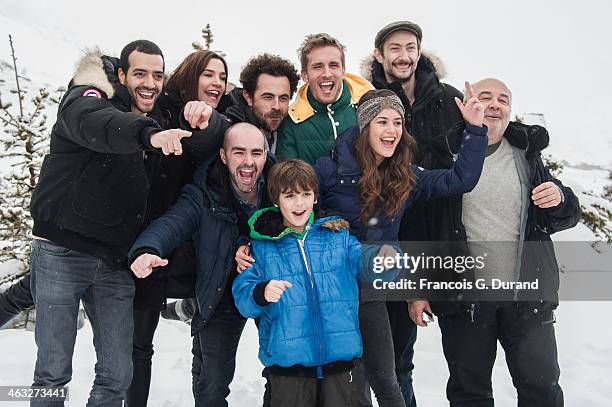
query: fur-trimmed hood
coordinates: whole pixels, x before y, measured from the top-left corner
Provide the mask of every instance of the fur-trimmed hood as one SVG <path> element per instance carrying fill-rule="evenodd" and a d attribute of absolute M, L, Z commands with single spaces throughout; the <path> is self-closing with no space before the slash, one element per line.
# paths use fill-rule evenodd
<path fill-rule="evenodd" d="M 112 99 L 115 95 L 116 91 L 116 87 L 119 83 L 116 75 L 116 71 L 118 64 L 118 59 L 105 56 L 98 48 L 93 48 L 85 51 L 85 55 L 78 62 L 76 68 L 71 84 L 75 86 L 91 86 L 96 88 L 105 93 L 108 99 Z"/>
<path fill-rule="evenodd" d="M 427 60 L 432 66 L 438 79 L 441 80 L 447 76 L 447 70 L 445 65 L 441 58 L 433 52 L 426 50 L 421 50 L 421 56 L 419 61 L 419 65 L 423 60 Z M 362 59 L 360 65 L 360 74 L 371 83 L 373 80 L 372 65 L 375 61 L 374 55 L 370 54 Z"/>

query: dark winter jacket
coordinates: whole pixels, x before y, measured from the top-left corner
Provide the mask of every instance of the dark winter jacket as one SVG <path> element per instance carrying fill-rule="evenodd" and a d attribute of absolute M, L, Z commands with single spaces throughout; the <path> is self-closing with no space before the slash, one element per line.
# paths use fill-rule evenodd
<path fill-rule="evenodd" d="M 450 168 L 453 161 L 446 154 L 447 149 L 446 142 L 447 137 L 460 137 L 465 126 L 463 118 L 454 101 L 455 97 L 463 98 L 462 94 L 456 88 L 441 81 L 445 73 L 443 62 L 433 55 L 423 51 L 416 68 L 415 103 L 411 106 L 400 82 L 387 83 L 382 65 L 372 57 L 365 60 L 362 66 L 363 73 L 377 89 L 389 89 L 395 92 L 400 98 L 405 108 L 405 125 L 408 131 L 417 140 L 417 150 L 414 163 L 427 169 Z M 436 232 L 430 225 L 431 213 L 450 204 L 448 200 L 442 199 L 429 204 L 418 203 L 405 213 L 399 235 L 401 240 L 416 240 L 423 241 L 436 239 Z"/>
<path fill-rule="evenodd" d="M 538 292 L 541 297 L 535 304 L 532 297 L 520 305 L 530 308 L 554 306 L 558 304 L 557 290 L 559 285 L 559 273 L 550 234 L 574 227 L 580 219 L 580 205 L 573 191 L 552 176 L 542 162 L 541 151 L 549 145 L 549 133 L 541 126 L 532 126 L 511 122 L 503 135 L 512 146 L 521 184 L 522 204 L 519 250 L 520 266 L 518 280 L 530 282 L 540 278 L 540 287 L 547 288 Z M 438 212 L 435 217 L 435 227 L 439 228 L 440 241 L 467 241 L 465 228 L 462 222 L 462 209 L 463 195 L 457 195 L 450 199 L 449 210 Z M 556 208 L 539 209 L 531 199 L 531 192 L 536 186 L 551 180 L 561 189 L 564 199 Z M 448 314 L 466 309 L 473 302 L 468 293 L 454 291 L 446 293 L 453 301 L 432 303 L 435 312 L 440 315 Z M 449 140 L 449 155 L 456 154 L 459 145 L 457 139 Z M 522 300 L 521 294 L 510 299 Z M 460 278 L 469 277 L 468 273 Z M 524 242 L 538 242 L 526 244 Z"/>
<path fill-rule="evenodd" d="M 449 170 L 426 170 L 415 165 L 411 166 L 417 177 L 417 182 L 399 213 L 393 218 L 383 215 L 379 216 L 376 223 L 370 226 L 364 225 L 361 219 L 362 204 L 360 199 L 357 185 L 362 175 L 362 171 L 355 156 L 354 144 L 359 134 L 359 129 L 354 127 L 338 137 L 332 156 L 319 159 L 315 165 L 320 185 L 320 204 L 323 210 L 341 216 L 350 223 L 352 233 L 361 241 L 397 241 L 400 222 L 404 210 L 415 202 L 421 200 L 429 200 L 469 191 L 476 185 L 482 170 L 487 144 L 486 129 L 469 125 L 465 128 L 463 145 L 455 165 Z"/>
<path fill-rule="evenodd" d="M 273 365 L 284 367 L 299 365 L 306 367 L 317 367 L 322 371 L 323 366 L 336 361 L 350 361 L 361 356 L 362 346 L 359 328 L 358 309 L 359 294 L 357 281 L 361 263 L 361 245 L 348 231 L 346 222 L 337 218 L 322 218 L 307 226 L 303 235 L 284 227 L 279 208 L 267 208 L 256 212 L 251 219 L 252 255 L 256 260 L 252 266 L 237 277 L 233 286 L 233 292 L 237 307 L 245 317 L 259 318 L 259 358 L 266 367 Z M 265 285 L 271 280 L 286 280 L 292 284 L 277 303 L 269 303 L 264 296 Z"/>
<path fill-rule="evenodd" d="M 236 274 L 235 254 L 237 249 L 237 240 L 240 235 L 248 235 L 248 217 L 235 197 L 229 180 L 231 175 L 218 156 L 211 158 L 200 166 L 194 176 L 193 182 L 185 186 L 175 204 L 162 216 L 153 221 L 140 235 L 130 250 L 130 263 L 142 253 L 154 253 L 162 257 L 166 256 L 182 243 L 190 239 L 194 241 L 197 263 L 197 275 L 195 292 L 200 312 L 192 319 L 192 332 L 196 332 L 204 326 L 210 318 L 226 289 Z M 264 177 L 273 161 L 269 158 L 264 169 Z M 270 205 L 269 200 L 265 196 L 262 205 Z"/>
<path fill-rule="evenodd" d="M 150 115 L 158 119 L 140 116 L 130 112 L 131 105 L 127 89 L 116 82 L 113 60 L 96 53 L 90 53 L 83 58 L 67 92 L 62 99 L 58 111 L 57 121 L 52 130 L 49 153 L 45 157 L 38 182 L 32 196 L 31 211 L 34 221 L 33 234 L 69 248 L 104 259 L 114 268 L 124 267 L 127 251 L 146 219 L 151 170 L 143 156 L 143 151 L 153 151 L 149 138 L 153 133 L 160 130 L 159 110 Z"/>

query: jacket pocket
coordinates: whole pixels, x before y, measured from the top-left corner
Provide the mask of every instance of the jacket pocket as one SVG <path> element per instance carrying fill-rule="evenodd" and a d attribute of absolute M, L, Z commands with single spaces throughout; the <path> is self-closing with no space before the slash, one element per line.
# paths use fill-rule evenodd
<path fill-rule="evenodd" d="M 270 333 L 268 343 L 266 350 L 266 354 L 271 355 L 271 353 L 274 342 L 276 335 L 276 333 L 278 322 L 277 320 L 272 320 L 271 322 Z"/>
<path fill-rule="evenodd" d="M 141 155 L 137 154 L 122 155 L 112 154 L 94 154 L 76 182 L 74 192 L 74 198 L 72 202 L 72 209 L 77 215 L 87 220 L 109 227 L 117 226 L 123 222 L 128 208 L 143 216 L 148 192 L 148 182 Z M 139 224 L 131 221 L 127 223 Z"/>
<path fill-rule="evenodd" d="M 39 246 L 39 250 L 47 254 L 55 256 L 64 256 L 71 252 L 72 250 L 63 246 L 54 243 L 50 241 L 42 240 L 37 240 Z"/>
<path fill-rule="evenodd" d="M 62 216 L 61 212 L 66 202 L 69 203 L 73 195 L 73 186 L 83 163 L 88 161 L 90 154 L 86 152 L 76 152 L 78 153 L 48 154 L 45 156 L 42 164 L 38 181 L 32 195 L 31 208 L 32 216 L 36 219 L 54 223 L 60 220 Z"/>

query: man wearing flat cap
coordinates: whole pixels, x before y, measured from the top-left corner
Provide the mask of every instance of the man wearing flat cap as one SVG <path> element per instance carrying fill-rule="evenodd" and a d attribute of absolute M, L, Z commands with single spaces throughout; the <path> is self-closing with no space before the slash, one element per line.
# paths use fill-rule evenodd
<path fill-rule="evenodd" d="M 390 89 L 396 93 L 404 105 L 406 130 L 417 140 L 417 150 L 413 163 L 429 169 L 440 168 L 451 168 L 454 157 L 447 150 L 446 137 L 456 134 L 459 139 L 465 125 L 461 114 L 454 100 L 455 96 L 463 100 L 463 95 L 455 88 L 440 81 L 446 72 L 442 63 L 435 55 L 422 51 L 421 44 L 423 37 L 422 29 L 418 24 L 408 21 L 396 21 L 385 26 L 376 34 L 373 53 L 362 64 L 362 75 L 378 89 Z M 410 320 L 406 304 L 401 302 L 387 302 L 393 336 L 397 375 L 407 407 L 416 406 L 412 387 L 413 349 L 417 333 L 416 326 Z M 424 204 L 418 203 L 405 212 L 399 234 L 400 240 L 409 241 L 453 240 L 452 236 L 441 236 L 439 230 L 447 230 L 440 227 L 438 218 L 429 214 L 438 212 L 449 204 L 450 198 L 428 202 Z"/>

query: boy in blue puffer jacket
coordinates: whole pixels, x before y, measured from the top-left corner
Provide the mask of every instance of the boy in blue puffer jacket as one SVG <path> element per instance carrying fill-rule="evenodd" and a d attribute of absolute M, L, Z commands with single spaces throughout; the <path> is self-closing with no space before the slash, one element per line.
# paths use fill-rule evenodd
<path fill-rule="evenodd" d="M 269 196 L 276 207 L 259 210 L 249 220 L 252 240 L 251 252 L 256 262 L 236 278 L 232 288 L 237 307 L 244 317 L 259 318 L 259 358 L 266 368 L 264 372 L 271 382 L 271 407 L 284 406 L 351 406 L 365 385 L 362 370 L 354 367 L 363 353 L 358 318 L 359 293 L 357 280 L 361 267 L 362 248 L 357 239 L 350 235 L 347 222 L 336 217 L 314 219 L 313 209 L 318 191 L 318 178 L 312 167 L 301 160 L 288 160 L 271 168 L 267 181 Z M 395 255 L 394 250 L 383 246 L 378 256 Z M 364 250 L 373 256 L 377 249 L 373 246 L 364 246 Z"/>

